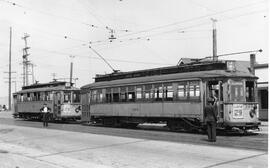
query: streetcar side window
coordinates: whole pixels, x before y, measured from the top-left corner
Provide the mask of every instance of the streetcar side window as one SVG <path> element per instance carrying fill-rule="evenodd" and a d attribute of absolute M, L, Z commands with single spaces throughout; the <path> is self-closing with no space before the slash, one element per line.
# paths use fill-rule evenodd
<path fill-rule="evenodd" d="M 97 90 L 92 90 L 91 93 L 91 103 L 96 103 L 97 99 Z"/>
<path fill-rule="evenodd" d="M 21 95 L 19 93 L 16 98 L 17 98 L 17 102 L 20 102 L 21 100 Z"/>
<path fill-rule="evenodd" d="M 108 103 L 112 102 L 111 88 L 107 88 L 106 91 L 106 102 Z"/>
<path fill-rule="evenodd" d="M 187 82 L 180 82 L 179 84 L 178 82 L 177 93 L 177 98 L 181 100 L 186 100 L 187 98 Z"/>
<path fill-rule="evenodd" d="M 190 81 L 189 84 L 189 95 L 190 99 L 198 99 L 200 95 L 200 92 L 199 81 Z"/>
<path fill-rule="evenodd" d="M 88 102 L 89 104 L 92 103 L 91 100 L 91 95 L 92 91 L 89 91 L 87 94 Z"/>
<path fill-rule="evenodd" d="M 44 92 L 44 99 L 45 101 L 49 101 L 49 93 L 48 92 Z"/>
<path fill-rule="evenodd" d="M 26 101 L 31 101 L 31 98 L 30 93 L 27 93 L 27 97 Z M 31 94 L 32 94 L 32 93 L 31 92 Z"/>
<path fill-rule="evenodd" d="M 49 95 L 48 100 L 53 100 L 53 93 L 51 92 L 49 92 Z"/>
<path fill-rule="evenodd" d="M 174 96 L 174 93 L 172 83 L 165 83 L 164 86 L 164 100 L 167 101 L 172 101 Z"/>
<path fill-rule="evenodd" d="M 40 99 L 41 101 L 45 101 L 45 93 L 44 92 L 40 92 Z"/>
<path fill-rule="evenodd" d="M 119 102 L 120 99 L 119 94 L 119 88 L 117 87 L 112 89 L 113 91 L 113 102 Z"/>
<path fill-rule="evenodd" d="M 154 100 L 157 101 L 162 101 L 163 97 L 163 89 L 162 84 L 155 84 L 154 87 L 154 91 L 153 89 L 154 93 Z"/>
<path fill-rule="evenodd" d="M 136 89 L 136 98 L 137 100 L 141 100 L 142 98 L 142 86 L 137 86 Z"/>
<path fill-rule="evenodd" d="M 127 94 L 126 87 L 120 87 L 120 101 L 122 102 L 126 102 L 127 100 Z"/>
<path fill-rule="evenodd" d="M 149 100 L 153 97 L 151 95 L 152 85 L 150 84 L 146 85 L 144 87 L 143 93 L 145 101 L 146 100 Z"/>
<path fill-rule="evenodd" d="M 134 86 L 128 86 L 128 101 L 134 102 L 135 100 L 135 90 Z"/>
<path fill-rule="evenodd" d="M 40 92 L 36 92 L 36 101 L 40 101 Z"/>
<path fill-rule="evenodd" d="M 25 94 L 22 93 L 21 96 L 21 102 L 24 102 L 26 98 Z"/>
<path fill-rule="evenodd" d="M 255 101 L 255 97 L 254 94 L 255 96 L 254 89 L 254 82 L 252 81 L 247 81 L 246 84 L 246 101 L 249 102 L 254 102 Z"/>

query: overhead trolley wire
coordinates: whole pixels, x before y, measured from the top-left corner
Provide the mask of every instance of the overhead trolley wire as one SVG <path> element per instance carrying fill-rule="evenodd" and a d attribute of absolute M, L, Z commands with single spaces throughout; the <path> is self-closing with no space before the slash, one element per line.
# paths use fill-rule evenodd
<path fill-rule="evenodd" d="M 128 60 L 116 59 L 106 58 L 104 57 L 106 60 L 114 62 L 132 63 L 140 64 L 153 65 L 170 65 L 172 64 L 167 64 L 155 62 L 146 62 L 134 61 Z M 36 50 L 43 51 L 49 53 L 57 54 L 61 55 L 70 56 L 70 53 L 62 52 L 63 51 L 51 50 L 45 49 L 33 47 L 30 47 L 34 50 Z M 100 57 L 86 56 L 78 54 L 71 54 L 77 57 L 85 58 L 98 59 L 100 60 L 101 59 Z"/>
<path fill-rule="evenodd" d="M 139 34 L 151 31 L 165 28 L 177 25 L 184 23 L 198 20 L 211 17 L 222 14 L 232 11 L 237 10 L 243 8 L 245 8 L 256 5 L 260 3 L 265 3 L 266 1 L 264 0 L 262 1 L 257 2 L 253 3 L 250 3 L 245 5 L 232 8 L 220 11 L 214 13 L 201 16 L 188 19 L 168 24 L 155 27 L 139 31 L 123 35 L 121 37 L 134 35 L 135 34 Z"/>
<path fill-rule="evenodd" d="M 92 28 L 102 29 L 106 30 L 107 29 L 106 26 L 102 26 L 94 24 L 92 24 L 80 21 L 73 19 L 63 16 L 58 15 L 43 11 L 30 8 L 14 2 L 13 1 L 5 0 L 0 0 L 1 1 L 9 4 L 13 6 L 28 10 L 35 12 L 40 13 L 44 15 L 55 17 L 57 17 L 74 23 L 78 23 Z"/>

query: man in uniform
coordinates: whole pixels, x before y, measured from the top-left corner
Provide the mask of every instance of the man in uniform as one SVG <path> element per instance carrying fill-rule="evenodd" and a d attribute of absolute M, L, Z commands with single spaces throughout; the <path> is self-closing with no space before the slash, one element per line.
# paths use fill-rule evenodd
<path fill-rule="evenodd" d="M 48 107 L 47 106 L 46 102 L 40 110 L 43 114 L 43 127 L 48 127 L 48 121 L 49 113 L 51 109 Z"/>
<path fill-rule="evenodd" d="M 205 121 L 207 126 L 208 140 L 211 142 L 215 142 L 216 140 L 216 129 L 217 115 L 217 111 L 212 104 L 212 102 L 213 101 L 209 100 L 207 102 L 206 108 L 205 106 L 204 113 Z"/>

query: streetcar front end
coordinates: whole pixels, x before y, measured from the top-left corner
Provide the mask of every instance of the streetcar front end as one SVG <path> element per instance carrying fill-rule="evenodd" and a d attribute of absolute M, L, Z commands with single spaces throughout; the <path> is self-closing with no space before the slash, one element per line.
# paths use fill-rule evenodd
<path fill-rule="evenodd" d="M 81 119 L 82 111 L 81 112 L 80 94 L 80 90 L 64 90 L 58 95 L 57 96 L 56 100 L 57 100 L 61 100 L 61 104 L 57 103 L 58 102 L 60 102 L 60 101 L 56 101 L 56 106 L 58 106 L 58 108 L 56 111 L 57 118 L 61 119 L 62 120 L 72 119 L 76 120 Z"/>
<path fill-rule="evenodd" d="M 260 125 L 259 116 L 259 106 L 257 101 L 256 103 L 256 81 L 251 79 L 233 79 L 235 80 L 229 79 L 228 82 L 227 93 L 228 93 L 226 102 L 224 102 L 224 126 L 228 128 L 236 127 L 243 130 L 254 129 L 258 129 L 259 125 Z"/>

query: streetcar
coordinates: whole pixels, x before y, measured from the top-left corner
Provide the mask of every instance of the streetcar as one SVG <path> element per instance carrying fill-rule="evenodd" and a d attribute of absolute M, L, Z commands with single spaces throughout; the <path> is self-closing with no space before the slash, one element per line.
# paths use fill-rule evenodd
<path fill-rule="evenodd" d="M 100 75 L 96 75 L 95 82 L 81 87 L 82 117 L 82 121 L 92 123 L 98 123 L 109 126 L 131 126 L 135 127 L 141 123 L 166 123 L 169 129 L 173 130 L 184 129 L 205 129 L 204 107 L 206 106 L 207 100 L 216 94 L 218 100 L 216 107 L 218 114 L 218 119 L 217 124 L 220 129 L 229 130 L 235 128 L 242 130 L 257 129 L 260 124 L 259 120 L 258 105 L 256 93 L 256 83 L 257 77 L 250 71 L 249 62 L 230 60 L 220 60 L 216 61 L 210 60 L 194 60 L 189 62 L 180 64 L 176 66 L 165 67 L 127 72 L 122 72 Z"/>
<path fill-rule="evenodd" d="M 51 110 L 49 117 L 50 120 L 76 120 L 81 118 L 80 89 L 72 86 L 72 84 L 68 82 L 60 81 L 54 81 L 47 83 L 38 83 L 31 85 L 22 87 L 22 90 L 17 92 L 13 94 L 14 110 L 14 115 L 13 113 L 14 118 L 31 119 L 42 119 L 42 114 L 40 110 L 45 103 Z"/>

